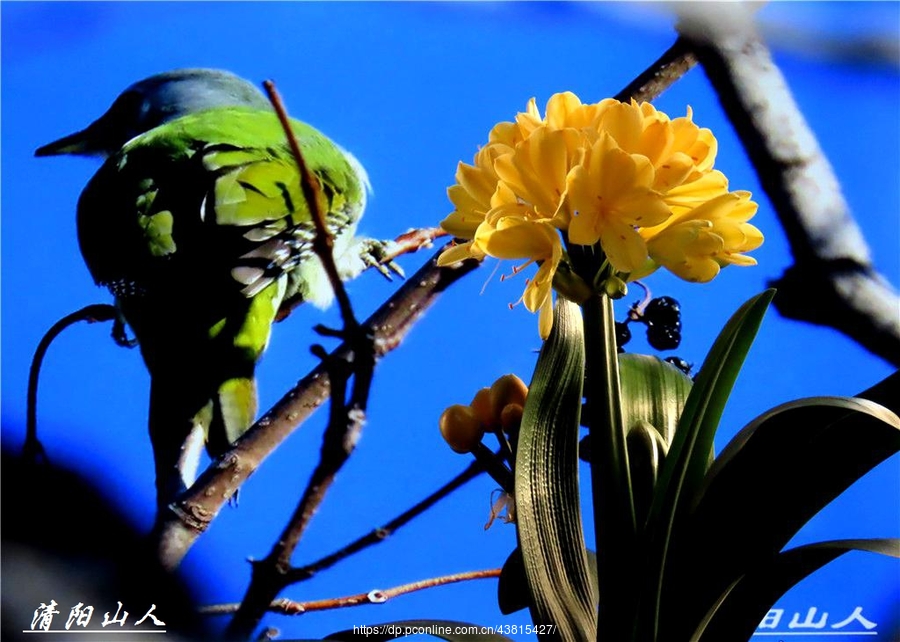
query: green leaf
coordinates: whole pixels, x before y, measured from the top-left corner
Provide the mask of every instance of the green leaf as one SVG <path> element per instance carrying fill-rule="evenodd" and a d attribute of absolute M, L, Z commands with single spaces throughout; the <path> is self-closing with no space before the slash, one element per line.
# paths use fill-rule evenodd
<path fill-rule="evenodd" d="M 648 623 L 653 627 L 649 635 L 641 636 L 654 640 L 659 636 L 664 581 L 669 546 L 677 520 L 695 495 L 707 469 L 716 431 L 726 403 L 745 358 L 774 294 L 774 290 L 768 290 L 746 301 L 731 318 L 719 335 L 706 358 L 689 395 L 671 446 L 664 463 L 648 521 L 651 551 L 651 581 L 637 624 L 642 627 Z"/>
<path fill-rule="evenodd" d="M 890 410 L 895 414 L 900 415 L 900 370 L 893 373 L 877 384 L 854 396 L 873 401 L 881 405 Z"/>
<path fill-rule="evenodd" d="M 900 558 L 900 539 L 858 539 L 821 542 L 798 547 L 776 555 L 768 563 L 757 566 L 729 586 L 706 615 L 690 639 L 693 642 L 715 642 L 721 640 L 742 640 L 750 638 L 772 605 L 793 586 L 828 563 L 852 550 L 866 551 Z"/>
<path fill-rule="evenodd" d="M 672 546 L 672 590 L 665 593 L 672 598 L 671 613 L 680 623 L 678 630 L 689 631 L 717 597 L 738 578 L 767 562 L 782 549 L 807 521 L 876 465 L 900 450 L 900 418 L 879 404 L 860 398 L 820 397 L 789 402 L 766 412 L 740 431 L 716 459 L 695 499 L 695 505 Z M 689 580 L 693 587 L 690 598 L 679 599 L 679 584 Z"/>
<path fill-rule="evenodd" d="M 479 630 L 483 628 L 479 625 L 460 621 L 429 619 L 418 619 L 416 620 L 402 620 L 363 627 L 357 627 L 357 632 L 352 629 L 338 632 L 325 636 L 324 640 L 350 641 L 360 639 L 369 642 L 384 642 L 402 637 L 424 634 L 451 642 L 510 642 L 510 638 L 494 633 L 454 633 L 462 628 L 472 630 Z"/>
<path fill-rule="evenodd" d="M 619 367 L 623 424 L 625 429 L 629 468 L 636 515 L 639 525 L 643 526 L 647 517 L 660 469 L 667 453 L 692 384 L 691 379 L 676 367 L 654 356 L 624 353 L 619 355 Z"/>
<path fill-rule="evenodd" d="M 584 347 L 582 323 L 577 305 L 561 298 L 557 301 L 552 333 L 542 347 L 525 405 L 516 453 L 515 474 L 515 494 L 518 538 L 531 596 L 530 607 L 535 624 L 556 624 L 554 635 L 538 636 L 546 639 L 593 640 L 596 630 L 596 602 L 592 589 L 581 521 L 577 454 L 584 367 Z"/>
<path fill-rule="evenodd" d="M 507 615 L 518 611 L 527 608 L 530 602 L 530 597 L 521 550 L 517 546 L 508 557 L 502 568 L 498 583 L 498 605 L 501 613 Z"/>
<path fill-rule="evenodd" d="M 591 460 L 591 483 L 598 569 L 597 581 L 600 600 L 597 636 L 601 639 L 622 640 L 635 618 L 634 584 L 638 577 L 635 573 L 637 524 L 621 395 L 621 386 L 615 334 L 615 320 L 612 300 L 606 295 L 592 297 L 583 304 L 587 367 L 585 375 L 585 422 L 589 429 Z"/>

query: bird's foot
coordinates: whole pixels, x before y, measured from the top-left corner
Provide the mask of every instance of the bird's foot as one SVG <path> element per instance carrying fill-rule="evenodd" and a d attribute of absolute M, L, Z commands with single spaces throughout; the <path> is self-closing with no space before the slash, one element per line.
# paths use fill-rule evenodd
<path fill-rule="evenodd" d="M 127 333 L 126 322 L 122 314 L 119 310 L 117 314 L 113 320 L 112 337 L 116 344 L 121 347 L 133 348 L 139 344 L 137 338 L 130 338 Z"/>
<path fill-rule="evenodd" d="M 359 246 L 360 256 L 363 262 L 367 268 L 374 268 L 388 280 L 392 280 L 392 272 L 402 278 L 405 278 L 405 274 L 400 266 L 392 260 L 398 255 L 396 242 L 391 240 L 362 239 Z"/>

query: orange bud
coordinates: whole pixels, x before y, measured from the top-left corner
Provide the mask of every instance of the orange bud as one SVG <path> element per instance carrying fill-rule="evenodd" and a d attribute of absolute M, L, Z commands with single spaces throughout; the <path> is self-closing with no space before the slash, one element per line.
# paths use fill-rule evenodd
<path fill-rule="evenodd" d="M 483 437 L 484 429 L 471 407 L 457 404 L 448 407 L 441 415 L 439 423 L 441 434 L 452 450 L 460 454 L 471 452 Z"/>
<path fill-rule="evenodd" d="M 497 424 L 497 419 L 491 414 L 491 388 L 485 387 L 478 391 L 470 405 L 476 416 L 485 427 L 491 427 Z"/>
<path fill-rule="evenodd" d="M 500 420 L 503 409 L 510 404 L 524 405 L 528 389 L 522 380 L 514 374 L 509 374 L 501 377 L 495 381 L 490 390 L 491 394 L 491 415 L 495 423 Z"/>
<path fill-rule="evenodd" d="M 516 404 L 509 404 L 502 409 L 500 420 L 501 426 L 507 434 L 511 434 L 517 431 L 521 424 L 523 413 L 523 406 Z"/>

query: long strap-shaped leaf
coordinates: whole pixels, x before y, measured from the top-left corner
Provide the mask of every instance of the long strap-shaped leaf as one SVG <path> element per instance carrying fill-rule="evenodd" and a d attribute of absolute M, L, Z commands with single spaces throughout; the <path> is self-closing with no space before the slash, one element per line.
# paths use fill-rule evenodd
<path fill-rule="evenodd" d="M 584 367 L 584 346 L 581 316 L 577 305 L 560 298 L 556 307 L 553 329 L 540 353 L 525 405 L 516 456 L 515 491 L 518 535 L 532 601 L 530 606 L 535 624 L 553 624 L 556 632 L 539 638 L 550 640 L 592 640 L 596 633 L 596 603 L 591 586 L 580 512 L 577 451 Z"/>
<path fill-rule="evenodd" d="M 797 583 L 823 566 L 846 553 L 855 550 L 872 552 L 899 558 L 900 554 L 900 539 L 856 539 L 820 542 L 791 549 L 772 558 L 770 562 L 756 568 L 731 585 L 707 614 L 691 638 L 689 642 L 715 642 L 723 640 L 748 640 L 771 606 L 786 592 Z"/>
<path fill-rule="evenodd" d="M 638 639 L 659 640 L 661 603 L 668 550 L 677 517 L 696 495 L 707 469 L 717 427 L 728 398 L 767 308 L 774 294 L 774 290 L 768 290 L 746 301 L 731 318 L 719 335 L 706 358 L 689 395 L 671 447 L 660 474 L 659 489 L 652 504 L 648 523 L 650 539 L 650 569 L 651 586 L 641 609 L 642 615 L 637 625 L 642 627 L 649 623 L 652 628 L 649 634 L 643 633 Z"/>
<path fill-rule="evenodd" d="M 694 587 L 689 598 L 679 601 L 677 589 L 673 592 L 670 607 L 676 622 L 669 621 L 665 629 L 688 635 L 716 598 L 736 579 L 766 563 L 786 545 L 809 519 L 879 463 L 900 450 L 900 418 L 883 406 L 863 398 L 819 397 L 788 402 L 763 414 L 738 433 L 712 465 L 689 517 L 680 524 L 672 549 L 669 579 L 677 584 L 690 581 Z"/>

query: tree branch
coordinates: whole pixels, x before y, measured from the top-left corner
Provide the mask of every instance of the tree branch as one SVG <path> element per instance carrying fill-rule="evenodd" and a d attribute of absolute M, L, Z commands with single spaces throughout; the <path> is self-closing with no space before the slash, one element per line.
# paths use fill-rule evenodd
<path fill-rule="evenodd" d="M 784 79 L 756 31 L 751 10 L 742 3 L 682 5 L 680 31 L 689 40 L 739 136 L 784 229 L 795 263 L 773 284 L 779 291 L 773 303 L 783 316 L 835 328 L 890 363 L 900 366 L 900 300 L 896 291 L 872 265 L 869 248 L 846 203 L 833 170 L 795 102 Z"/>
<path fill-rule="evenodd" d="M 288 581 L 292 583 L 309 579 L 319 572 L 333 566 L 339 562 L 369 547 L 384 541 L 400 528 L 429 509 L 441 500 L 483 472 L 482 467 L 476 462 L 472 462 L 469 466 L 451 480 L 411 507 L 390 521 L 332 553 L 304 566 L 292 569 L 288 575 Z"/>
<path fill-rule="evenodd" d="M 300 183 L 316 229 L 311 245 L 324 266 L 339 305 L 343 323 L 342 331 L 336 332 L 320 327 L 319 333 L 344 337 L 352 352 L 345 357 L 331 357 L 321 346 L 313 345 L 313 352 L 320 357 L 327 370 L 331 386 L 330 419 L 325 431 L 319 460 L 291 517 L 266 558 L 254 563 L 251 580 L 241 604 L 227 629 L 228 638 L 247 638 L 260 622 L 268 606 L 289 583 L 287 576 L 295 550 L 340 470 L 352 454 L 364 426 L 367 406 L 375 364 L 374 335 L 359 325 L 337 268 L 333 254 L 334 240 L 328 226 L 322 202 L 323 194 L 318 179 L 308 168 L 280 97 L 272 81 L 266 81 L 264 85 L 281 123 L 300 172 Z M 346 390 L 351 377 L 353 382 L 351 397 L 347 401 Z"/>
<path fill-rule="evenodd" d="M 322 200 L 324 198 L 318 178 L 309 168 L 305 161 L 282 100 L 272 80 L 266 80 L 263 84 L 269 99 L 281 124 L 299 170 L 301 189 L 315 227 L 315 234 L 312 241 L 312 248 L 323 265 L 338 303 L 345 331 L 354 331 L 360 326 L 354 314 L 350 300 L 342 281 L 333 255 L 334 238 L 329 229 Z"/>
<path fill-rule="evenodd" d="M 693 54 L 689 42 L 681 36 L 668 50 L 615 96 L 617 100 L 624 102 L 634 99 L 638 102 L 651 101 L 661 94 L 691 69 L 696 63 L 696 59 Z"/>
<path fill-rule="evenodd" d="M 30 463 L 36 463 L 41 459 L 46 460 L 47 456 L 43 447 L 37 436 L 37 406 L 39 377 L 45 355 L 53 341 L 67 328 L 81 321 L 92 323 L 118 319 L 118 313 L 115 307 L 107 304 L 92 304 L 85 307 L 64 317 L 55 323 L 44 335 L 38 345 L 33 356 L 28 379 L 26 410 L 26 436 L 23 448 L 23 458 Z M 114 332 L 121 329 L 121 325 L 114 325 Z"/>
<path fill-rule="evenodd" d="M 387 589 L 374 589 L 368 592 L 342 597 L 302 602 L 285 599 L 274 600 L 268 605 L 266 610 L 284 615 L 301 615 L 309 612 L 372 604 L 382 604 L 395 597 L 439 586 L 466 581 L 499 577 L 501 573 L 501 568 L 471 571 L 425 579 Z M 237 612 L 240 606 L 237 602 L 200 607 L 199 612 L 205 615 L 225 615 Z"/>
<path fill-rule="evenodd" d="M 224 454 L 211 464 L 191 487 L 163 513 L 153 535 L 161 562 L 168 568 L 175 568 L 198 536 L 203 533 L 227 501 L 258 467 L 266 457 L 328 398 L 330 385 L 327 369 L 321 364 L 306 375 L 267 412 Z M 480 265 L 474 260 L 452 266 L 437 267 L 436 260 L 440 250 L 362 325 L 374 334 L 375 356 L 380 357 L 395 349 L 417 321 L 447 287 Z M 345 357 L 351 353 L 346 341 L 330 354 L 336 357 Z"/>

